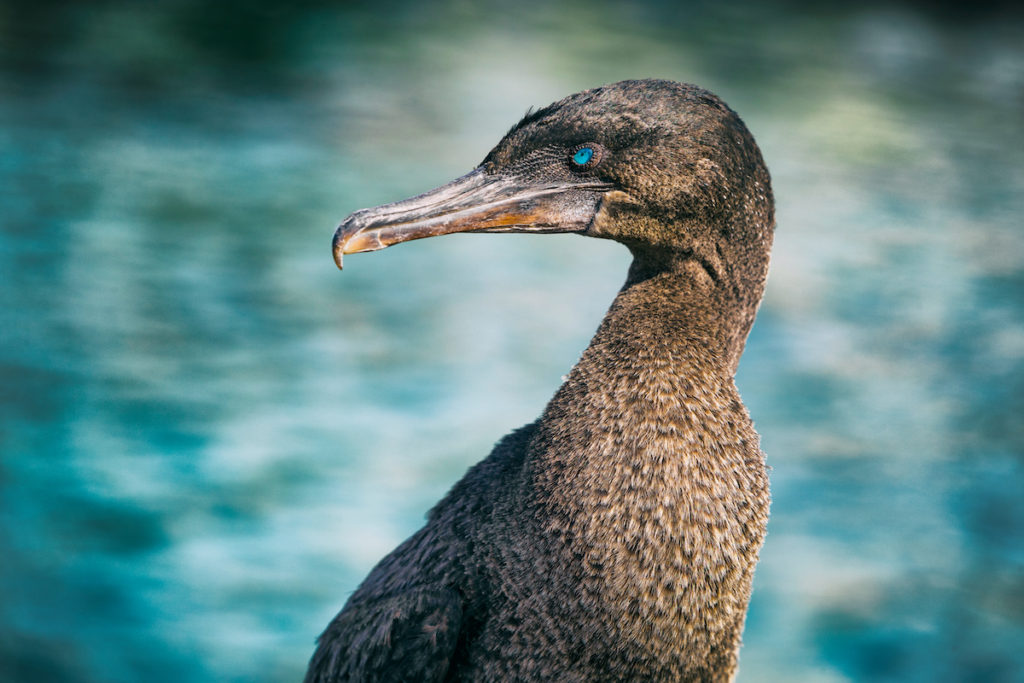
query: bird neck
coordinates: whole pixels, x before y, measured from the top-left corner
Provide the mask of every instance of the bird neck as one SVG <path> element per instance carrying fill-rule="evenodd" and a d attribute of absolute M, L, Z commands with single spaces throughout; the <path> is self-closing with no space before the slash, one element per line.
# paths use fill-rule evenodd
<path fill-rule="evenodd" d="M 657 264 L 635 260 L 628 277 L 591 342 L 550 403 L 541 419 L 530 465 L 539 492 L 564 490 L 557 480 L 567 472 L 600 471 L 610 458 L 634 463 L 691 447 L 686 446 L 734 436 L 714 434 L 723 413 L 736 413 L 736 421 L 750 424 L 732 381 L 748 328 L 746 313 L 692 258 Z"/>
<path fill-rule="evenodd" d="M 719 256 L 706 249 L 691 251 L 660 250 L 653 254 L 634 249 L 634 257 L 626 282 L 620 291 L 594 339 L 637 335 L 639 331 L 630 331 L 629 326 L 642 318 L 650 331 L 644 337 L 659 348 L 684 347 L 691 355 L 703 352 L 707 363 L 717 366 L 734 376 L 761 297 L 763 278 L 757 287 L 736 283 Z"/>
<path fill-rule="evenodd" d="M 643 641 L 651 631 L 665 634 L 664 642 L 649 645 L 653 656 L 668 661 L 693 654 L 695 662 L 707 662 L 711 652 L 730 652 L 721 665 L 724 671 L 733 668 L 755 563 L 764 532 L 768 502 L 766 471 L 755 431 L 733 383 L 733 372 L 742 344 L 731 325 L 742 325 L 743 317 L 729 317 L 727 296 L 716 294 L 702 266 L 682 263 L 659 269 L 636 263 L 594 338 L 547 407 L 530 444 L 524 469 L 530 502 L 541 528 L 536 543 L 547 543 L 576 582 L 602 597 L 603 617 L 623 639 Z"/>

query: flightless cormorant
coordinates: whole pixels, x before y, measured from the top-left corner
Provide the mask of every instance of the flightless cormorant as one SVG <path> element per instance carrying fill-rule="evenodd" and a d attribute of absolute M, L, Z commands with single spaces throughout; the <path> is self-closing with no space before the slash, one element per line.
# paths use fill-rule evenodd
<path fill-rule="evenodd" d="M 343 254 L 380 249 L 403 241 L 456 232 L 570 232 L 622 242 L 634 255 L 628 277 L 587 349 L 537 421 L 510 433 L 432 509 L 426 525 L 379 563 L 320 637 L 305 681 L 728 681 L 734 676 L 753 574 L 768 517 L 769 489 L 760 442 L 734 384 L 734 374 L 763 291 L 775 221 L 769 175 L 755 142 L 738 116 L 716 96 L 694 85 L 639 79 L 587 90 L 526 115 L 470 173 L 438 189 L 404 201 L 355 212 L 336 229 L 333 252 L 340 267 Z"/>

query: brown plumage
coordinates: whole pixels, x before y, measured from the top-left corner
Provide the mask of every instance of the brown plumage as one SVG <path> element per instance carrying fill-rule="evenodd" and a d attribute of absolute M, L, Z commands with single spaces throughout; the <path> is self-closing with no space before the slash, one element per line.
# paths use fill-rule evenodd
<path fill-rule="evenodd" d="M 768 482 L 757 436 L 732 380 L 763 290 L 774 223 L 769 176 L 756 145 L 738 116 L 714 95 L 694 86 L 664 81 L 626 81 L 571 96 L 522 119 L 473 172 L 433 192 L 389 206 L 355 212 L 335 233 L 335 258 L 425 236 L 466 231 L 573 232 L 620 241 L 635 255 L 628 277 L 592 341 L 537 421 L 509 434 L 432 509 L 426 525 L 379 563 L 322 635 L 306 681 L 729 681 L 734 675 L 753 574 L 768 517 Z"/>

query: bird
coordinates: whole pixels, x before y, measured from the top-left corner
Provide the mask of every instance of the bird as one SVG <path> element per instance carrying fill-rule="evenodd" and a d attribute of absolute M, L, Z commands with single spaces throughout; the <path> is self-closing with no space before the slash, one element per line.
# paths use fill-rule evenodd
<path fill-rule="evenodd" d="M 764 291 L 775 224 L 770 176 L 757 144 L 740 117 L 715 94 L 692 84 L 649 79 L 624 81 L 576 93 L 538 110 L 529 110 L 470 173 L 418 197 L 352 213 L 334 233 L 333 254 L 339 268 L 344 255 L 381 249 L 401 242 L 454 233 L 569 233 L 618 241 L 633 254 L 627 277 L 591 342 L 536 421 L 510 432 L 431 509 L 424 526 L 379 562 L 320 636 L 305 677 L 307 683 L 355 681 L 733 681 L 755 568 L 765 535 L 770 501 L 765 455 L 733 378 Z"/>

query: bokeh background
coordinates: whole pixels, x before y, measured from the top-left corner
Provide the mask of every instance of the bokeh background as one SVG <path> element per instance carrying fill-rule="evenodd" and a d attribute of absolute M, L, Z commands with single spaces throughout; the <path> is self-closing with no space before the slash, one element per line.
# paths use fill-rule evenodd
<path fill-rule="evenodd" d="M 0 681 L 283 681 L 300 679 L 317 635 L 374 563 L 420 524 L 428 507 L 506 431 L 534 419 L 585 345 L 625 275 L 629 254 L 617 244 L 571 236 L 453 236 L 352 258 L 339 274 L 329 255 L 332 229 L 347 212 L 427 190 L 471 169 L 525 110 L 582 89 L 625 78 L 660 77 L 695 82 L 720 93 L 748 122 L 774 175 L 778 228 L 769 287 L 737 379 L 773 468 L 773 512 L 745 635 L 739 681 L 1023 681 L 1024 663 L 1024 23 L 1012 3 L 938 7 L 929 3 L 671 2 L 407 1 L 269 3 L 207 0 L 66 2 L 6 0 L 0 5 Z"/>

